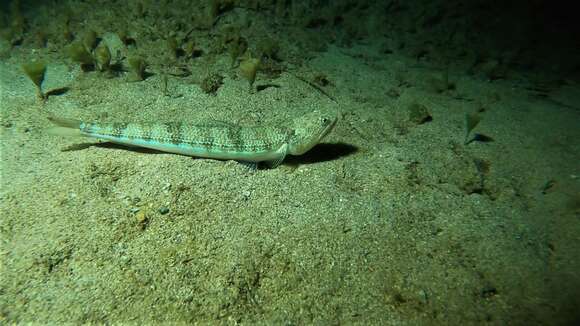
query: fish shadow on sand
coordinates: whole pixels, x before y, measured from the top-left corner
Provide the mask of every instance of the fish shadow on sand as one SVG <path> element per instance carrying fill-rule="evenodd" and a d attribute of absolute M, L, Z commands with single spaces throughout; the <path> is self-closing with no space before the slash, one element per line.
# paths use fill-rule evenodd
<path fill-rule="evenodd" d="M 322 162 L 335 160 L 341 157 L 348 156 L 358 151 L 358 147 L 345 143 L 322 143 L 317 145 L 305 154 L 297 156 L 288 155 L 282 164 L 293 165 L 297 165 L 318 163 Z M 74 151 L 78 151 L 93 147 L 124 150 L 138 153 L 151 154 L 171 154 L 169 153 L 142 147 L 136 147 L 108 142 L 101 142 L 97 143 L 82 143 L 74 144 L 62 150 L 63 152 Z M 172 154 L 174 155 L 182 155 L 180 154 Z"/>
<path fill-rule="evenodd" d="M 318 144 L 305 154 L 298 156 L 293 156 L 291 155 L 287 156 L 283 163 L 293 165 L 318 163 L 322 162 L 335 160 L 345 156 L 351 155 L 357 152 L 359 150 L 356 146 L 344 143 L 321 143 Z"/>

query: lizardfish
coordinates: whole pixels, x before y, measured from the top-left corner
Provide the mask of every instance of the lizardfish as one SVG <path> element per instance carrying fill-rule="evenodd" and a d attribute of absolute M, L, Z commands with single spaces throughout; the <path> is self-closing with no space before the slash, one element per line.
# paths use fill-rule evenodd
<path fill-rule="evenodd" d="M 51 134 L 72 136 L 85 136 L 131 146 L 143 147 L 165 152 L 174 153 L 196 157 L 257 163 L 264 162 L 271 167 L 277 167 L 288 154 L 293 155 L 302 155 L 319 143 L 334 127 L 338 120 L 338 113 L 314 111 L 293 120 L 289 126 L 260 126 L 246 127 L 228 123 L 214 122 L 197 124 L 175 123 L 106 123 L 90 122 L 54 117 L 48 117 L 56 126 L 50 130 Z"/>

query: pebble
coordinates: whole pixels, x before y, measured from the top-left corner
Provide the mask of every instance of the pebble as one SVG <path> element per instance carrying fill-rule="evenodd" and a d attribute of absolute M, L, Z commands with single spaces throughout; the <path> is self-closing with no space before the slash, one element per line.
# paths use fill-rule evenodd
<path fill-rule="evenodd" d="M 164 206 L 163 206 L 159 208 L 158 211 L 160 214 L 164 215 L 168 213 L 169 213 L 169 208 L 168 208 Z"/>
<path fill-rule="evenodd" d="M 146 213 L 142 211 L 138 211 L 135 216 L 137 223 L 142 224 L 146 223 L 147 219 Z"/>

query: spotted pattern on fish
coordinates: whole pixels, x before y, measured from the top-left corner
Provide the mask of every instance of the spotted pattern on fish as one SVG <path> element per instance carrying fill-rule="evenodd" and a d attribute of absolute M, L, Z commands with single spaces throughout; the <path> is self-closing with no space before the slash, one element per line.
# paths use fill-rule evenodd
<path fill-rule="evenodd" d="M 50 120 L 58 126 L 70 130 L 75 130 L 84 136 L 105 140 L 117 143 L 154 149 L 161 151 L 199 157 L 219 159 L 229 159 L 250 162 L 258 162 L 267 161 L 273 166 L 280 164 L 287 154 L 301 155 L 312 148 L 332 130 L 338 120 L 338 115 L 325 112 L 314 111 L 292 121 L 289 126 L 260 126 L 246 127 L 225 123 L 187 124 L 179 122 L 167 123 L 111 123 L 83 122 L 76 120 L 51 117 Z"/>

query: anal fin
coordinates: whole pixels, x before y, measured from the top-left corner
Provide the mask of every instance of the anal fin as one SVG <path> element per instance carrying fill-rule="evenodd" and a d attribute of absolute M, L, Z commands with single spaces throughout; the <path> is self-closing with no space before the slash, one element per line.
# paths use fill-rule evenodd
<path fill-rule="evenodd" d="M 249 169 L 249 170 L 254 171 L 258 170 L 258 162 L 240 161 L 237 162 L 243 165 Z"/>

